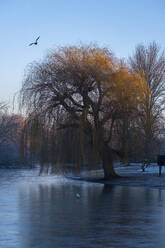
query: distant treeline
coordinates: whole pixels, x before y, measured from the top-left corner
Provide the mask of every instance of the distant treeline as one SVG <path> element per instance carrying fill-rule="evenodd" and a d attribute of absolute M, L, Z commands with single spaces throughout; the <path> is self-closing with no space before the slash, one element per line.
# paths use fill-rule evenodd
<path fill-rule="evenodd" d="M 6 110 L 6 106 L 2 105 L 1 104 L 0 121 L 0 167 L 10 168 L 14 167 L 20 167 L 20 140 L 23 124 L 23 117 L 20 115 L 12 114 L 8 114 Z"/>

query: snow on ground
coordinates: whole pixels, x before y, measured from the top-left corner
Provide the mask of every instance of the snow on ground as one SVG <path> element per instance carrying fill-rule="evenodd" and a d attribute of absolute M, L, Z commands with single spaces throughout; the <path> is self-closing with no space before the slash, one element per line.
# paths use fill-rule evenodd
<path fill-rule="evenodd" d="M 129 174 L 139 174 L 137 173 L 144 174 L 157 174 L 158 176 L 159 170 L 159 166 L 155 163 L 152 164 L 147 167 L 143 173 L 142 168 L 142 164 L 140 163 L 132 163 L 128 166 L 122 165 L 117 166 L 115 170 L 117 171 L 115 172 L 120 172 L 118 173 L 122 175 Z M 165 174 L 165 168 L 163 165 L 162 170 L 162 176 L 163 174 L 163 170 Z"/>
<path fill-rule="evenodd" d="M 96 171 L 92 173 L 84 175 L 83 176 L 83 180 L 88 181 L 94 181 L 100 183 L 110 184 L 112 185 L 133 186 L 139 186 L 156 188 L 165 189 L 165 166 L 162 166 L 162 173 L 160 177 L 159 174 L 159 166 L 156 164 L 151 164 L 149 167 L 145 168 L 145 172 L 142 171 L 141 164 L 132 164 L 128 166 L 120 165 L 115 168 L 116 172 L 122 177 L 116 178 L 112 178 L 111 180 L 107 180 L 107 181 L 101 179 L 102 176 L 103 178 L 103 172 L 101 171 Z"/>

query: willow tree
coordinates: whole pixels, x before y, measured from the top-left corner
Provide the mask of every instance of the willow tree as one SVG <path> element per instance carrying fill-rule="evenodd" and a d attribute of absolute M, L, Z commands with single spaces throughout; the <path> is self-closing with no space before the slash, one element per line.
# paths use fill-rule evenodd
<path fill-rule="evenodd" d="M 162 114 L 165 108 L 165 103 L 164 99 L 165 95 L 165 52 L 160 50 L 160 47 L 154 41 L 147 46 L 141 45 L 137 46 L 133 55 L 129 60 L 132 71 L 137 74 L 141 73 L 144 78 L 146 82 L 148 87 L 148 91 L 146 90 L 140 117 L 138 120 L 138 125 L 142 132 L 143 137 L 144 149 L 144 156 L 149 159 L 152 159 L 154 154 L 153 151 L 156 150 L 156 142 L 159 130 L 159 125 Z"/>
<path fill-rule="evenodd" d="M 85 142 L 83 136 L 88 137 L 89 142 L 94 149 L 96 157 L 102 161 L 102 166 L 104 171 L 104 175 L 106 179 L 116 175 L 113 164 L 115 154 L 120 154 L 118 150 L 114 149 L 112 140 L 114 127 L 115 123 L 127 114 L 130 116 L 135 114 L 135 112 L 140 106 L 143 99 L 143 87 L 145 84 L 144 80 L 138 75 L 134 75 L 114 57 L 108 49 L 95 46 L 71 46 L 67 47 L 62 47 L 52 52 L 40 63 L 35 62 L 29 68 L 22 86 L 21 93 L 21 103 L 26 109 L 29 116 L 36 112 L 47 124 L 48 129 L 54 122 L 57 129 L 65 129 L 74 128 L 78 130 L 81 138 L 81 142 Z M 81 153 L 80 158 L 80 164 L 82 164 L 82 158 Z"/>

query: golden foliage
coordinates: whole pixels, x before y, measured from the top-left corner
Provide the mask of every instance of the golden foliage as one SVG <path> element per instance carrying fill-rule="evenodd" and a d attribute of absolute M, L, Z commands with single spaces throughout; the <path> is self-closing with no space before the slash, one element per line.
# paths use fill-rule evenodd
<path fill-rule="evenodd" d="M 110 79 L 110 80 L 113 84 L 113 93 L 108 91 L 107 94 L 115 99 L 123 110 L 124 111 L 128 111 L 132 109 L 140 109 L 146 98 L 146 95 L 150 95 L 150 91 L 147 85 L 145 78 L 141 75 L 140 74 L 136 75 L 131 72 L 128 67 L 121 65 L 119 65 L 119 67 L 116 71 L 111 74 Z"/>

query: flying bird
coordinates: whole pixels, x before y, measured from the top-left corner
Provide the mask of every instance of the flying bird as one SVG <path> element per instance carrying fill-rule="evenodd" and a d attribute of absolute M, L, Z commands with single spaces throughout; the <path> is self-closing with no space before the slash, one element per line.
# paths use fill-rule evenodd
<path fill-rule="evenodd" d="M 36 38 L 35 42 L 29 44 L 29 46 L 33 45 L 37 45 L 38 43 L 38 41 L 40 37 L 41 36 L 37 37 L 37 40 Z"/>

